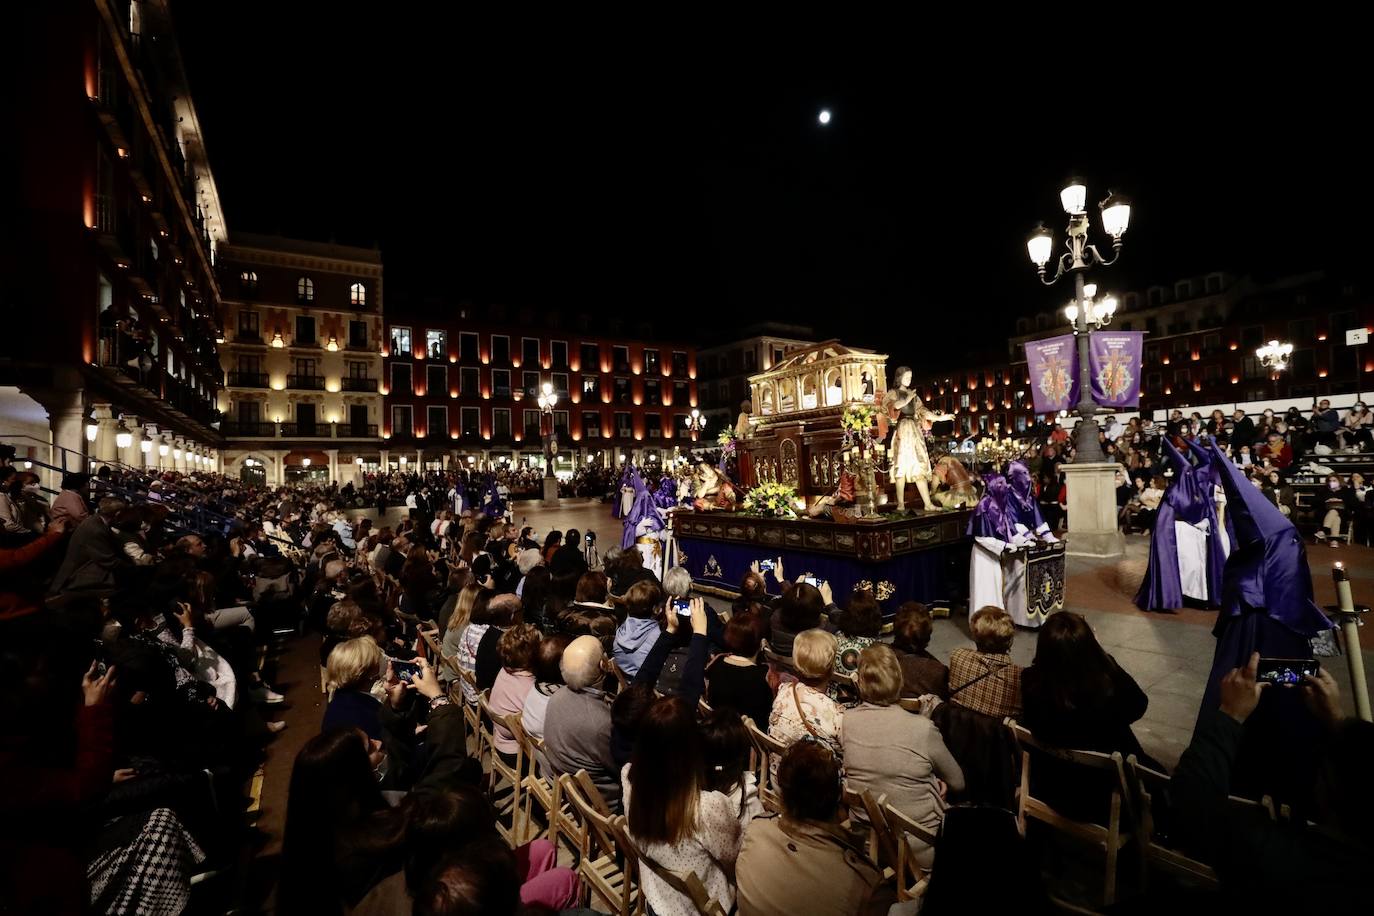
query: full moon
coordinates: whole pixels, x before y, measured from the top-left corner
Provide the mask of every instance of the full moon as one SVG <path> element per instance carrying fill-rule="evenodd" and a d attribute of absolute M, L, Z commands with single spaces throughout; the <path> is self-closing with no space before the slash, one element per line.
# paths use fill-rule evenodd
<path fill-rule="evenodd" d="M 818 118 L 820 124 L 824 125 L 829 123 L 831 119 L 831 113 L 827 108 L 820 111 Z"/>

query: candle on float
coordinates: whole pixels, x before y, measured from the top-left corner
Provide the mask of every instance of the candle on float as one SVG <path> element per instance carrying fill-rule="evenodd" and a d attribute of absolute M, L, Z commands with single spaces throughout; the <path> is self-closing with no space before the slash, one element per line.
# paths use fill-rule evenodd
<path fill-rule="evenodd" d="M 1339 561 L 1333 564 L 1332 573 L 1337 591 L 1338 605 L 1343 609 L 1353 609 L 1354 605 L 1348 574 L 1344 568 L 1343 563 Z"/>

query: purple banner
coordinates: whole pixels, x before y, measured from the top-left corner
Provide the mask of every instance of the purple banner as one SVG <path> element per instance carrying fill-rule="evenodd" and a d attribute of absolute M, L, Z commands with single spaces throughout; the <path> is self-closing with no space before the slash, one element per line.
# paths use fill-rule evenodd
<path fill-rule="evenodd" d="M 1089 345 L 1089 358 L 1093 400 L 1102 407 L 1117 408 L 1138 406 L 1140 387 L 1143 331 L 1125 331 L 1113 332 L 1101 331 L 1090 334 Z"/>
<path fill-rule="evenodd" d="M 1074 336 L 1070 334 L 1052 338 L 1030 341 L 1024 345 L 1026 354 L 1035 410 L 1038 414 L 1056 413 L 1074 408 L 1079 396 L 1077 351 Z"/>

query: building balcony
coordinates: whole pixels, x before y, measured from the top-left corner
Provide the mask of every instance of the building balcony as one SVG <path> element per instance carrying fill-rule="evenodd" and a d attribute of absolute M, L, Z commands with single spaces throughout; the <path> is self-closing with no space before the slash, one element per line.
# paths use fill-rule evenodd
<path fill-rule="evenodd" d="M 225 422 L 221 424 L 221 432 L 227 437 L 275 438 L 277 424 L 270 422 L 243 421 L 241 422 Z"/>
<path fill-rule="evenodd" d="M 377 393 L 379 383 L 378 379 L 368 378 L 345 377 L 341 379 L 341 390 L 347 392 L 366 392 Z"/>
<path fill-rule="evenodd" d="M 250 372 L 230 371 L 228 375 L 228 386 L 233 387 L 255 388 L 264 389 L 269 388 L 269 375 L 264 372 Z"/>
<path fill-rule="evenodd" d="M 305 390 L 314 390 L 323 391 L 325 388 L 325 377 L 321 375 L 296 375 L 292 374 L 287 376 L 287 387 L 292 389 Z"/>
<path fill-rule="evenodd" d="M 376 439 L 378 435 L 376 424 L 330 423 L 319 421 L 307 423 L 282 423 L 254 421 L 226 422 L 221 424 L 221 433 L 229 438 L 290 439 L 308 438 L 313 439 Z"/>
<path fill-rule="evenodd" d="M 238 330 L 232 339 L 233 343 L 259 346 L 266 344 L 260 333 L 255 331 Z"/>
<path fill-rule="evenodd" d="M 356 340 L 349 340 L 345 345 L 345 350 L 355 352 L 371 351 L 375 349 L 374 345 L 370 344 L 365 340 L 360 341 Z"/>

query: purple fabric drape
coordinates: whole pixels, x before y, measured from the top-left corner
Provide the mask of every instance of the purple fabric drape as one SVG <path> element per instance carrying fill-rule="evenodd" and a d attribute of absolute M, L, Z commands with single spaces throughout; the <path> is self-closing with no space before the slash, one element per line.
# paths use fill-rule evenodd
<path fill-rule="evenodd" d="M 677 490 L 676 483 L 672 477 L 665 475 L 661 480 L 654 494 L 654 502 L 657 507 L 663 509 L 670 509 L 675 507 L 677 503 Z"/>
<path fill-rule="evenodd" d="M 1013 461 L 1008 464 L 1007 475 L 1009 491 L 1008 503 L 1015 522 L 1025 525 L 1028 530 L 1035 532 L 1045 523 L 1033 491 L 1031 475 L 1027 465 L 1020 461 Z"/>
<path fill-rule="evenodd" d="M 1193 525 L 1207 519 L 1211 533 L 1208 540 L 1208 606 L 1219 607 L 1225 557 L 1219 537 L 1213 489 L 1214 469 L 1205 461 L 1195 468 L 1166 437 L 1164 443 L 1166 456 L 1174 470 L 1174 479 L 1167 490 L 1156 514 L 1146 574 L 1135 597 L 1135 604 L 1143 610 L 1172 610 L 1184 606 L 1174 523 L 1178 521 Z M 1200 446 L 1189 450 L 1200 453 Z"/>
<path fill-rule="evenodd" d="M 1009 542 L 1015 534 L 1016 519 L 1010 506 L 1011 494 L 1007 479 L 998 473 L 987 476 L 985 492 L 975 508 L 969 524 L 968 533 L 975 537 L 993 537 Z"/>
<path fill-rule="evenodd" d="M 635 542 L 637 526 L 648 517 L 658 521 L 658 528 L 662 527 L 661 520 L 657 514 L 653 496 L 637 471 L 631 475 L 629 483 L 635 489 L 635 497 L 630 509 L 623 519 L 622 549 L 630 549 Z"/>

